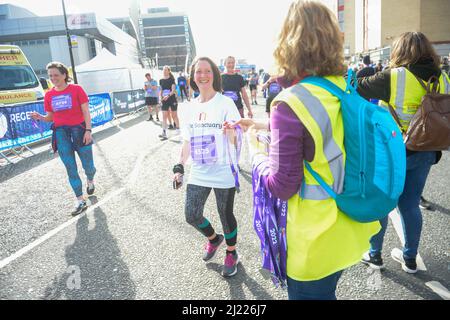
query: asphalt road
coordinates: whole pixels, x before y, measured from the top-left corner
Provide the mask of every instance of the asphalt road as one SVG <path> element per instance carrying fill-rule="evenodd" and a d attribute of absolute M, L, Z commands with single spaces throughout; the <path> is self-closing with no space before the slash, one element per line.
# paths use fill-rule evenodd
<path fill-rule="evenodd" d="M 287 292 L 276 288 L 260 271 L 259 241 L 253 229 L 250 164 L 246 161 L 241 162 L 241 192 L 236 196 L 235 209 L 239 227 L 238 250 L 241 257 L 238 274 L 230 279 L 224 279 L 220 274 L 224 256 L 222 251 L 212 263 L 205 264 L 201 259 L 204 243 L 202 236 L 184 221 L 184 190 L 174 192 L 171 181 L 173 164 L 178 163 L 181 139 L 171 130 L 172 137 L 166 141 L 159 141 L 160 126 L 146 121 L 147 115 L 142 113 L 135 116 L 130 116 L 95 130 L 96 197 L 90 197 L 91 205 L 87 213 L 75 218 L 69 216 L 73 206 L 73 197 L 64 168 L 57 156 L 51 154 L 47 146 L 39 147 L 36 156 L 29 155 L 15 164 L 0 166 L 0 299 L 186 299 L 190 300 L 227 299 L 287 299 Z M 381 273 L 369 271 L 366 266 L 359 264 L 347 270 L 342 277 L 337 292 L 338 299 L 441 299 L 449 292 L 443 289 L 438 296 L 426 283 L 436 281 L 446 288 L 450 288 L 449 230 L 450 220 L 450 155 L 446 152 L 440 163 L 433 167 L 424 194 L 436 207 L 436 211 L 423 211 L 424 223 L 420 252 L 427 270 L 409 276 L 390 257 L 391 249 L 402 246 L 391 221 L 387 232 L 383 256 L 387 269 Z M 220 233 L 221 228 L 215 205 L 215 200 L 212 194 L 205 208 L 206 216 Z M 254 107 L 258 117 L 265 117 L 263 102 L 260 98 L 260 106 Z"/>

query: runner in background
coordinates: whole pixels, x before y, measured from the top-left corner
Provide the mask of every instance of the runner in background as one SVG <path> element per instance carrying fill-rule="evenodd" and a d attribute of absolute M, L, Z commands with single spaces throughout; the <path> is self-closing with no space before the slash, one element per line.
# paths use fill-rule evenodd
<path fill-rule="evenodd" d="M 83 195 L 82 182 L 78 173 L 77 165 L 74 152 L 78 153 L 80 159 L 87 178 L 87 194 L 91 195 L 95 192 L 94 179 L 96 169 L 94 165 L 92 147 L 93 140 L 91 134 L 92 128 L 87 95 L 80 85 L 69 84 L 70 80 L 68 68 L 60 62 L 51 62 L 46 67 L 50 80 L 54 87 L 45 94 L 44 101 L 45 116 L 35 112 L 31 112 L 31 117 L 35 120 L 49 122 L 53 122 L 52 130 L 53 128 L 52 146 L 54 151 L 58 151 L 60 158 L 65 166 L 68 174 L 70 184 L 75 194 L 77 201 L 75 209 L 72 213 L 73 216 L 80 214 L 87 209 L 87 204 Z"/>
<path fill-rule="evenodd" d="M 157 81 L 153 79 L 150 73 L 145 73 L 146 81 L 144 82 L 145 98 L 145 103 L 148 109 L 149 115 L 149 119 L 146 121 L 153 121 L 153 109 L 157 110 L 156 111 L 156 120 L 159 121 L 159 115 L 158 117 L 159 112 L 158 103 L 159 92 L 158 83 Z"/>
<path fill-rule="evenodd" d="M 226 73 L 222 74 L 222 80 L 223 94 L 233 100 L 241 116 L 241 117 L 245 117 L 243 107 L 242 98 L 248 110 L 248 117 L 252 118 L 253 114 L 248 97 L 245 86 L 244 78 L 240 75 L 235 72 L 235 57 L 230 56 L 225 59 L 225 63 Z"/>
<path fill-rule="evenodd" d="M 260 79 L 261 83 L 259 84 L 264 85 L 270 78 L 270 74 L 266 72 L 264 72 L 264 69 L 261 69 L 261 74 Z M 263 96 L 266 100 L 267 96 L 267 88 L 265 89 L 263 89 Z"/>
<path fill-rule="evenodd" d="M 254 68 L 252 68 L 252 72 L 249 75 L 249 86 L 251 94 L 252 103 L 253 105 L 257 105 L 257 87 L 259 80 L 259 75 L 256 73 Z"/>
<path fill-rule="evenodd" d="M 195 90 L 200 92 L 200 96 L 188 105 L 182 105 L 181 110 L 183 146 L 180 158 L 180 163 L 174 166 L 174 189 L 180 189 L 184 172 L 184 166 L 190 155 L 192 159 L 189 181 L 187 185 L 185 211 L 186 221 L 199 231 L 202 235 L 208 239 L 203 256 L 205 262 L 211 261 L 225 240 L 227 247 L 222 275 L 227 278 L 236 274 L 239 258 L 236 251 L 237 233 L 237 223 L 234 213 L 234 197 L 238 183 L 231 165 L 237 159 L 235 130 L 227 130 L 224 135 L 223 126 L 224 121 L 237 121 L 240 117 L 232 100 L 220 94 L 222 89 L 220 71 L 211 59 L 204 57 L 195 60 L 192 67 L 191 76 L 191 87 Z M 204 206 L 212 190 L 214 190 L 218 211 L 225 235 L 217 234 L 210 222 L 204 216 Z M 236 154 L 230 154 L 233 148 Z"/>
<path fill-rule="evenodd" d="M 158 136 L 164 140 L 167 139 L 167 123 L 169 116 L 169 110 L 171 110 L 175 128 L 178 127 L 178 121 L 177 110 L 178 104 L 176 98 L 177 93 L 176 88 L 175 80 L 169 66 L 164 66 L 163 71 L 163 77 L 160 81 L 160 88 L 161 86 L 160 94 L 162 103 L 163 121 L 162 126 L 163 130 L 161 135 Z"/>
<path fill-rule="evenodd" d="M 266 108 L 266 112 L 269 118 L 270 118 L 270 107 L 272 102 L 277 95 L 282 91 L 282 87 L 278 82 L 278 77 L 271 77 L 263 84 L 262 89 L 267 91 Z"/>
<path fill-rule="evenodd" d="M 186 88 L 187 86 L 187 80 L 185 76 L 184 76 L 182 72 L 180 72 L 177 81 L 179 87 L 181 99 L 182 103 L 184 100 L 184 95 L 189 102 L 190 99 Z"/>

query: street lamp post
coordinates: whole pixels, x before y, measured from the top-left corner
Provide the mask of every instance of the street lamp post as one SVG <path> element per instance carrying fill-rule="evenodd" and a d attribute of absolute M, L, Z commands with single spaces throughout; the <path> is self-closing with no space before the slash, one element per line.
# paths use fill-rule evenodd
<path fill-rule="evenodd" d="M 67 22 L 67 18 L 66 13 L 64 0 L 60 0 L 62 1 L 62 3 L 64 18 L 66 34 L 67 39 L 69 48 L 69 52 L 71 63 L 73 78 L 75 84 L 77 84 L 78 83 L 75 69 L 75 65 L 73 55 L 72 48 L 72 44 L 70 36 Z"/>

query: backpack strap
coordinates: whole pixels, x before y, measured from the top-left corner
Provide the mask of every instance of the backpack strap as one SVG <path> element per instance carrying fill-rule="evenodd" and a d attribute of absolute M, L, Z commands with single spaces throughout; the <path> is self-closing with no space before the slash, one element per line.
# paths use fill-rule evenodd
<path fill-rule="evenodd" d="M 425 90 L 426 90 L 427 94 L 440 92 L 439 91 L 440 83 L 439 84 L 439 79 L 435 76 L 430 77 L 430 78 L 425 84 L 425 81 L 424 81 L 411 72 Z"/>
<path fill-rule="evenodd" d="M 304 164 L 306 168 L 310 173 L 313 177 L 328 194 L 334 199 L 336 199 L 337 195 L 328 184 L 325 183 L 325 182 L 316 171 L 313 170 L 311 166 L 308 162 L 304 161 Z"/>
<path fill-rule="evenodd" d="M 326 90 L 341 100 L 342 100 L 343 97 L 345 93 L 344 91 L 332 82 L 324 78 L 313 76 L 312 76 L 304 78 L 300 83 L 303 84 L 312 84 L 320 87 Z"/>
<path fill-rule="evenodd" d="M 407 131 L 403 130 L 403 126 L 402 125 L 399 117 L 392 105 L 389 103 L 387 103 L 389 111 L 392 116 L 396 122 L 399 127 L 401 131 L 401 132 L 405 134 L 406 132 Z"/>

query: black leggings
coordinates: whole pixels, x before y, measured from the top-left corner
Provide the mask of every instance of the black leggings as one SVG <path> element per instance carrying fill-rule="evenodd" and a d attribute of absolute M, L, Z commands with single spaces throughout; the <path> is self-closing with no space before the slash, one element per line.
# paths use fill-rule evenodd
<path fill-rule="evenodd" d="M 186 221 L 193 226 L 205 236 L 210 237 L 215 233 L 214 229 L 209 221 L 203 216 L 204 207 L 212 188 L 188 184 L 187 188 L 185 210 Z M 229 189 L 220 189 L 214 188 L 217 206 L 223 229 L 227 245 L 232 246 L 236 245 L 237 239 L 237 222 L 233 212 L 235 191 L 237 190 L 234 187 Z"/>

